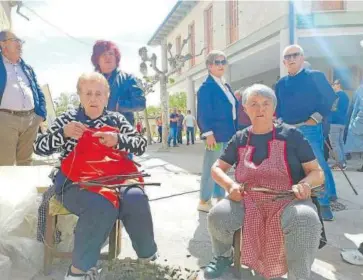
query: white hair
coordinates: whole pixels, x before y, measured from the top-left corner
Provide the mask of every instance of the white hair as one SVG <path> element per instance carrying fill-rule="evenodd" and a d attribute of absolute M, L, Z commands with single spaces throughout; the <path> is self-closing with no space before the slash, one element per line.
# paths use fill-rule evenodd
<path fill-rule="evenodd" d="M 221 56 L 225 58 L 223 59 L 227 59 L 225 53 L 221 51 L 217 50 L 213 50 L 210 52 L 209 53 L 206 58 L 206 62 L 205 62 L 208 69 L 208 66 L 214 64 L 214 62 L 216 59 L 216 58 Z"/>
<path fill-rule="evenodd" d="M 302 57 L 304 55 L 304 51 L 302 47 L 301 46 L 297 44 L 292 44 L 294 45 L 290 45 L 286 47 L 285 48 L 283 52 L 283 57 L 289 49 L 294 48 L 298 48 L 300 53 L 301 53 Z"/>
<path fill-rule="evenodd" d="M 277 105 L 277 99 L 275 94 L 273 90 L 269 87 L 265 85 L 261 84 L 253 84 L 253 85 L 244 90 L 242 97 L 242 103 L 244 106 L 247 102 L 250 96 L 257 95 L 262 96 L 268 99 L 272 100 L 275 109 Z"/>

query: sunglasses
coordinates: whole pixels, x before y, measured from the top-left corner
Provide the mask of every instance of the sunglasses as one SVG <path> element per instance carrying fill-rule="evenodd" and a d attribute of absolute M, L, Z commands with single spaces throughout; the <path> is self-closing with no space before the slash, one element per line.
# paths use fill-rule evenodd
<path fill-rule="evenodd" d="M 214 65 L 219 66 L 219 65 L 223 65 L 223 66 L 227 64 L 227 60 L 223 59 L 225 60 L 216 60 L 214 61 Z"/>
<path fill-rule="evenodd" d="M 301 55 L 301 54 L 302 53 L 298 52 L 296 53 L 295 53 L 284 55 L 284 59 L 286 60 L 295 59 Z"/>
<path fill-rule="evenodd" d="M 10 38 L 5 40 L 4 39 L 4 43 L 6 41 L 18 42 L 21 46 L 22 45 L 26 42 L 22 40 L 17 38 Z"/>

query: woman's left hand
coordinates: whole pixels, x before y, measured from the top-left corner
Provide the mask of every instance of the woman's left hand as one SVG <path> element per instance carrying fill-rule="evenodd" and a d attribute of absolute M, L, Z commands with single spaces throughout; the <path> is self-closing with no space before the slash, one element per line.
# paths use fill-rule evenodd
<path fill-rule="evenodd" d="M 308 184 L 300 183 L 295 185 L 294 186 L 293 184 L 292 189 L 295 195 L 298 200 L 305 200 L 311 197 L 311 188 Z"/>
<path fill-rule="evenodd" d="M 97 132 L 93 134 L 94 137 L 98 137 L 101 144 L 102 144 L 108 147 L 115 147 L 118 143 L 118 138 L 117 133 L 111 132 Z"/>

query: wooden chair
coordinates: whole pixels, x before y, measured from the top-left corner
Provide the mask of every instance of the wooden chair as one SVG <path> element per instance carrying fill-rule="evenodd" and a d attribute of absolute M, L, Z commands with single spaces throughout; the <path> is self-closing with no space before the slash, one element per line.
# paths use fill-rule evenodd
<path fill-rule="evenodd" d="M 55 231 L 57 223 L 57 217 L 60 215 L 67 215 L 72 214 L 68 210 L 64 208 L 62 204 L 54 198 L 53 196 L 49 202 L 49 208 L 46 219 L 46 223 L 44 243 L 44 275 L 50 275 L 52 263 L 54 258 L 65 259 L 72 259 L 72 252 L 61 252 L 57 251 L 54 240 L 55 235 Z M 100 257 L 101 260 L 112 260 L 117 258 L 121 251 L 121 222 L 117 220 L 109 236 L 109 253 L 102 253 Z"/>
<path fill-rule="evenodd" d="M 235 232 L 234 235 L 233 243 L 234 253 L 234 274 L 236 278 L 240 279 L 241 275 L 241 263 L 240 258 L 241 260 L 241 238 L 242 230 L 241 228 Z"/>

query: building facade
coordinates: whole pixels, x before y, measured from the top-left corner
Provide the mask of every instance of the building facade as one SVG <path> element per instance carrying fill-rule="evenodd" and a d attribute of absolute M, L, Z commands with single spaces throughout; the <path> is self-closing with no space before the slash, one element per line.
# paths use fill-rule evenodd
<path fill-rule="evenodd" d="M 11 27 L 11 9 L 12 5 L 10 1 L 0 1 L 0 31 L 6 29 L 10 29 Z"/>
<path fill-rule="evenodd" d="M 188 93 L 188 108 L 195 112 L 195 93 L 207 75 L 205 63 L 205 56 L 211 49 L 223 50 L 227 55 L 229 66 L 226 77 L 234 90 L 259 82 L 273 87 L 278 77 L 286 75 L 281 54 L 284 48 L 291 43 L 298 43 L 304 48 L 306 60 L 310 62 L 313 68 L 324 72 L 330 81 L 337 78 L 341 79 L 344 87 L 350 94 L 359 84 L 363 77 L 363 50 L 359 42 L 363 39 L 363 1 L 345 0 L 326 1 L 322 0 L 307 1 L 303 0 L 296 1 L 179 1 L 149 41 L 149 45 L 153 46 L 165 43 L 172 43 L 174 52 L 179 51 L 182 40 L 190 36 L 188 44 L 182 52 L 197 55 L 204 49 L 203 54 L 194 58 L 185 64 L 182 70 L 174 75 L 174 83 L 168 85 L 168 92 L 184 91 Z"/>

